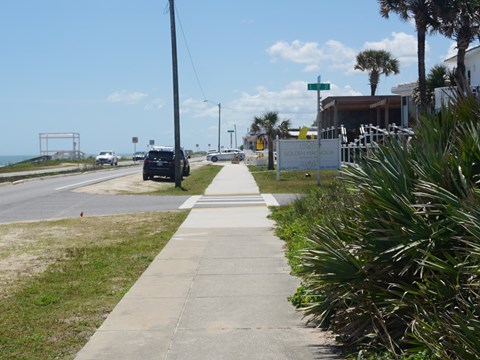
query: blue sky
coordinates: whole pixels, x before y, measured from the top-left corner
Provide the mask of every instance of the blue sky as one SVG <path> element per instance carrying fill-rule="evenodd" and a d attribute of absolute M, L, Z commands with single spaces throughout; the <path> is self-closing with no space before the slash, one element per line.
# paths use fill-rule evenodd
<path fill-rule="evenodd" d="M 150 139 L 157 145 L 174 145 L 174 134 L 170 23 L 167 0 L 17 0 L 0 2 L 0 41 L 2 53 L 0 57 L 0 155 L 39 154 L 39 133 L 58 132 L 79 132 L 80 150 L 92 155 L 103 149 L 111 149 L 124 154 L 133 152 L 132 136 L 138 137 L 137 150 L 146 150 Z M 280 119 L 289 119 L 294 126 L 311 125 L 316 115 L 316 92 L 307 90 L 307 84 L 315 82 L 320 74 L 322 82 L 331 83 L 331 90 L 322 92 L 322 97 L 348 95 L 370 95 L 367 73 L 353 70 L 357 53 L 368 48 L 385 49 L 400 60 L 400 75 L 381 77 L 377 94 L 391 94 L 391 88 L 400 83 L 415 81 L 417 77 L 416 33 L 413 24 L 400 21 L 394 13 L 388 20 L 379 16 L 377 0 L 175 0 L 180 100 L 181 145 L 186 148 L 205 150 L 217 147 L 218 123 L 218 103 L 221 103 L 221 146 L 230 147 L 229 130 L 236 128 L 238 146 L 255 116 L 278 110 Z M 426 70 L 453 54 L 452 41 L 440 35 L 427 37 Z M 49 148 L 71 149 L 71 141 L 49 142 Z"/>

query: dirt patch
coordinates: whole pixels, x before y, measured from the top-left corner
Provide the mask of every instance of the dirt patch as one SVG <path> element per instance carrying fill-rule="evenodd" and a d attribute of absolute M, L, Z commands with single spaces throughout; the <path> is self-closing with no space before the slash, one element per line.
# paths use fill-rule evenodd
<path fill-rule="evenodd" d="M 103 244 L 116 238 L 115 231 L 125 231 L 125 226 L 119 226 L 127 222 L 133 226 L 136 222 L 140 223 L 145 221 L 143 214 L 129 214 L 112 217 L 99 217 L 54 221 L 15 223 L 0 225 L 0 297 L 4 295 L 15 286 L 16 280 L 41 272 L 68 248 L 96 243 L 100 240 Z M 171 180 L 159 178 L 154 180 L 144 181 L 140 166 L 139 173 L 113 179 L 73 190 L 75 192 L 109 195 L 150 193 L 160 189 L 173 188 L 176 184 Z M 205 165 L 206 161 L 195 161 L 190 163 L 192 170 Z M 152 227 L 151 231 L 161 231 L 156 227 Z"/>
<path fill-rule="evenodd" d="M 74 192 L 94 194 L 108 195 L 131 194 L 136 194 L 149 193 L 161 189 L 173 188 L 176 185 L 171 180 L 164 179 L 144 181 L 141 173 L 137 174 L 134 174 L 86 186 L 73 190 Z"/>
<path fill-rule="evenodd" d="M 151 225 L 142 230 L 142 235 L 154 236 L 159 234 L 164 230 L 160 223 L 161 215 L 157 213 L 138 213 L 132 214 L 119 215 L 112 217 L 94 217 L 20 223 L 0 224 L 0 297 L 4 296 L 9 293 L 24 281 L 33 275 L 43 272 L 51 264 L 67 255 L 70 249 L 98 246 L 103 246 L 120 241 L 127 235 L 136 236 L 138 230 L 145 224 L 151 221 Z"/>
<path fill-rule="evenodd" d="M 159 190 L 167 189 L 175 187 L 175 182 L 165 178 L 156 178 L 153 180 L 143 181 L 141 166 L 139 168 L 139 172 L 140 173 L 113 179 L 99 183 L 86 186 L 72 190 L 76 192 L 93 194 L 110 195 L 139 194 L 150 193 Z M 206 160 L 195 159 L 190 161 L 191 172 L 198 168 L 207 164 Z"/>

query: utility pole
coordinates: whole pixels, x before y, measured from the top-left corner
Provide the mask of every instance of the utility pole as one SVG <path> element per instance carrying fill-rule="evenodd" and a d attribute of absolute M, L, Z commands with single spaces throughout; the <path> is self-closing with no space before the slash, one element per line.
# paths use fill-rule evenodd
<path fill-rule="evenodd" d="M 237 140 L 237 135 L 236 124 L 234 124 L 235 141 L 235 148 L 238 149 Z"/>
<path fill-rule="evenodd" d="M 221 140 L 220 142 L 221 138 L 220 139 L 221 135 L 221 103 L 218 103 L 218 137 L 218 150 L 219 154 L 221 150 L 221 144 L 220 146 Z"/>
<path fill-rule="evenodd" d="M 180 162 L 181 153 L 180 150 L 180 131 L 179 100 L 178 77 L 177 52 L 176 41 L 175 15 L 174 8 L 174 0 L 169 0 L 170 17 L 171 27 L 172 60 L 173 82 L 174 111 L 174 139 L 175 157 L 174 161 L 175 171 L 175 188 L 181 187 L 182 174 Z"/>

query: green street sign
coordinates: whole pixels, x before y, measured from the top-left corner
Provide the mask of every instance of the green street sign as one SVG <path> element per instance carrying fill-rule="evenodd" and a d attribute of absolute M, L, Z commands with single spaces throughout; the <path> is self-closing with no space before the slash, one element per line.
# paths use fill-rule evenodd
<path fill-rule="evenodd" d="M 323 90 L 330 90 L 330 84 L 328 83 L 309 83 L 308 86 L 308 90 L 314 90 L 318 91 Z"/>

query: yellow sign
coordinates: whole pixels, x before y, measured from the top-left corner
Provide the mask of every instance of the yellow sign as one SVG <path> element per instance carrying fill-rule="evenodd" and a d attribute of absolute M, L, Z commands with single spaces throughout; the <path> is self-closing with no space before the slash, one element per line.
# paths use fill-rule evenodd
<path fill-rule="evenodd" d="M 306 140 L 307 138 L 308 128 L 305 126 L 301 128 L 299 132 L 298 139 L 299 140 Z"/>
<path fill-rule="evenodd" d="M 262 139 L 259 137 L 258 136 L 256 143 L 256 150 L 258 151 L 262 151 L 264 149 L 264 145 Z"/>

